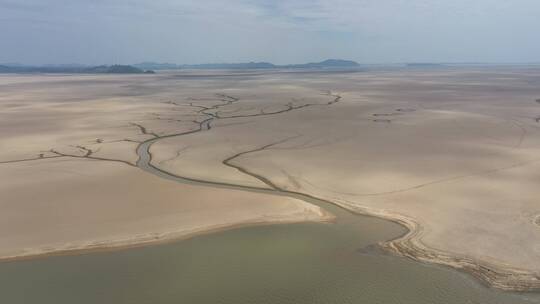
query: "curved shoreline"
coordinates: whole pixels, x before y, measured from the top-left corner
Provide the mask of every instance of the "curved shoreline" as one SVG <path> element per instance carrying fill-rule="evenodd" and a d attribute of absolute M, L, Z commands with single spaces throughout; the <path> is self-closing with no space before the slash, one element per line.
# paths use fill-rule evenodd
<path fill-rule="evenodd" d="M 210 187 L 217 187 L 276 195 L 281 195 L 302 200 L 307 203 L 319 206 L 322 213 L 319 220 L 307 219 L 280 219 L 276 218 L 262 219 L 249 222 L 226 224 L 188 230 L 145 234 L 117 240 L 92 242 L 80 245 L 72 245 L 43 249 L 29 250 L 22 254 L 0 257 L 0 261 L 15 261 L 35 259 L 56 256 L 74 255 L 97 252 L 106 252 L 169 243 L 211 233 L 254 226 L 282 224 L 291 224 L 309 221 L 314 222 L 332 222 L 336 217 L 313 201 L 333 205 L 355 214 L 384 219 L 398 224 L 406 228 L 406 232 L 395 239 L 378 242 L 378 246 L 387 252 L 420 262 L 438 264 L 469 273 L 487 286 L 508 291 L 540 291 L 540 275 L 532 272 L 503 265 L 491 263 L 453 254 L 430 248 L 421 242 L 422 226 L 411 218 L 397 213 L 354 205 L 349 202 L 335 201 L 319 198 L 310 194 L 291 191 L 275 188 L 262 188 L 188 178 L 176 175 L 159 168 L 151 163 L 150 145 L 162 138 L 152 138 L 140 144 L 137 150 L 137 154 L 147 152 L 147 168 L 141 167 L 141 157 L 137 163 L 139 168 L 152 174 L 182 183 L 195 184 Z M 258 178 L 256 174 L 249 172 L 253 177 Z M 534 219 L 539 220 L 540 215 Z"/>
<path fill-rule="evenodd" d="M 540 274 L 525 270 L 511 267 L 506 265 L 473 259 L 469 257 L 453 253 L 444 252 L 427 246 L 421 241 L 421 237 L 423 229 L 421 225 L 411 218 L 397 213 L 390 212 L 383 210 L 376 210 L 369 208 L 344 203 L 334 202 L 337 204 L 355 211 L 361 214 L 385 219 L 399 224 L 405 227 L 409 232 L 393 240 L 380 242 L 378 245 L 384 250 L 390 253 L 420 262 L 436 264 L 445 266 L 468 273 L 489 287 L 493 287 L 499 289 L 507 291 L 534 292 L 540 290 Z"/>
<path fill-rule="evenodd" d="M 472 274 L 476 278 L 488 285 L 499 289 L 511 291 L 527 291 L 540 290 L 540 274 L 525 270 L 513 268 L 503 264 L 479 260 L 457 254 L 442 251 L 426 246 L 421 240 L 423 229 L 420 223 L 411 218 L 392 212 L 364 207 L 349 203 L 319 198 L 310 194 L 284 190 L 272 183 L 269 179 L 251 172 L 239 166 L 232 166 L 229 162 L 238 156 L 259 150 L 245 151 L 224 160 L 224 164 L 232 167 L 259 180 L 269 187 L 262 187 L 245 186 L 216 181 L 208 181 L 179 176 L 168 172 L 152 164 L 151 160 L 150 147 L 153 143 L 162 139 L 192 134 L 211 129 L 211 124 L 214 119 L 219 119 L 280 114 L 289 111 L 315 105 L 309 104 L 298 106 L 288 105 L 285 109 L 276 112 L 226 117 L 222 117 L 211 111 L 238 101 L 235 97 L 223 96 L 222 103 L 209 107 L 203 107 L 197 112 L 206 115 L 205 119 L 197 122 L 197 128 L 181 133 L 160 136 L 156 134 L 149 134 L 154 137 L 139 143 L 136 151 L 139 156 L 137 167 L 154 175 L 183 183 L 194 183 L 206 186 L 258 192 L 274 195 L 280 195 L 300 199 L 311 204 L 334 205 L 353 213 L 381 218 L 399 224 L 407 229 L 407 232 L 395 239 L 379 242 L 380 247 L 389 252 L 418 261 L 443 265 Z M 34 251 L 30 250 L 22 255 L 0 258 L 0 260 L 11 260 L 28 259 L 44 256 L 72 254 L 88 252 L 114 250 L 170 242 L 196 236 L 202 234 L 248 226 L 256 225 L 296 223 L 303 220 L 291 220 L 272 218 L 272 219 L 249 222 L 227 224 L 185 231 L 174 231 L 157 234 L 136 235 L 128 238 L 98 242 L 92 242 L 76 246 L 68 244 L 57 248 L 52 247 Z M 335 97 L 328 105 L 338 102 L 342 98 L 338 95 L 332 95 L 330 91 L 327 95 Z M 140 153 L 147 153 L 147 159 L 143 160 Z M 536 217 L 533 221 L 538 225 L 540 217 Z M 111 159 L 97 159 L 104 161 L 120 161 Z M 88 153 L 84 158 L 90 158 Z M 144 129 L 143 134 L 149 133 Z M 197 105 L 190 104 L 191 108 Z M 316 104 L 322 106 L 327 104 Z"/>
<path fill-rule="evenodd" d="M 258 219 L 251 221 L 228 223 L 182 230 L 143 234 L 137 235 L 130 237 L 105 241 L 86 242 L 78 245 L 66 245 L 59 247 L 52 247 L 37 249 L 27 249 L 25 253 L 8 256 L 0 256 L 0 262 L 20 261 L 37 259 L 56 256 L 65 256 L 92 253 L 115 251 L 169 243 L 184 240 L 203 235 L 219 232 L 249 227 L 260 226 L 290 224 L 309 222 L 317 222 L 321 223 L 335 221 L 335 216 L 322 208 L 318 219 L 302 218 L 291 216 L 291 218 L 282 218 L 270 217 Z"/>
<path fill-rule="evenodd" d="M 241 152 L 224 160 L 223 163 L 255 178 L 268 185 L 269 189 L 198 180 L 177 176 L 155 166 L 151 162 L 150 146 L 159 139 L 155 138 L 143 143 L 137 149 L 139 156 L 146 151 L 148 155 L 139 159 L 145 161 L 152 174 L 154 170 L 167 175 L 179 182 L 183 181 L 207 184 L 251 191 L 260 191 L 273 194 L 278 193 L 300 199 L 313 204 L 313 200 L 320 202 L 337 206 L 353 213 L 385 219 L 398 224 L 406 228 L 407 232 L 395 239 L 379 242 L 381 248 L 388 252 L 420 262 L 438 264 L 469 273 L 487 286 L 509 291 L 535 291 L 540 290 L 540 275 L 529 271 L 473 259 L 455 254 L 446 253 L 426 246 L 421 242 L 422 226 L 412 218 L 396 213 L 380 210 L 324 199 L 305 193 L 285 190 L 278 187 L 266 178 L 249 171 L 245 168 L 230 163 L 234 158 L 252 152 L 260 151 L 275 144 L 271 144 L 248 151 Z M 149 171 L 141 166 L 141 162 L 136 163 L 142 170 Z"/>

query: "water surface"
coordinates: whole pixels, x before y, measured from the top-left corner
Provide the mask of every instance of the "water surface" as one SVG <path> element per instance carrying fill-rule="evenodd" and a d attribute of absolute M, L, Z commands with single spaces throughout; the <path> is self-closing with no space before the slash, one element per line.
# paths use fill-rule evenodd
<path fill-rule="evenodd" d="M 443 303 L 540 303 L 540 297 L 535 294 L 517 294 L 505 293 L 484 287 L 470 276 L 447 268 L 423 264 L 384 254 L 370 249 L 369 245 L 402 234 L 404 227 L 376 218 L 353 215 L 332 205 L 329 210 L 339 215 L 337 223 L 310 223 L 248 227 L 205 235 L 182 241 L 166 244 L 118 251 L 69 256 L 51 257 L 33 260 L 0 263 L 0 302 L 13 304 L 114 303 L 221 303 L 225 304 L 272 303 L 310 304 L 317 303 L 398 303 L 402 304 Z"/>

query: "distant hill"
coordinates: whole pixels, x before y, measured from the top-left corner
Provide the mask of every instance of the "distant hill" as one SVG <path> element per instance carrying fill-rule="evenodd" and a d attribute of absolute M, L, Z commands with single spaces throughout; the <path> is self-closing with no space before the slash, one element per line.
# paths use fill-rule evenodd
<path fill-rule="evenodd" d="M 131 74 L 154 73 L 154 70 L 196 69 L 293 69 L 306 69 L 347 68 L 355 68 L 360 66 L 357 62 L 349 60 L 335 59 L 328 59 L 320 62 L 314 62 L 302 64 L 277 65 L 267 62 L 224 63 L 190 64 L 184 64 L 180 65 L 169 63 L 144 62 L 131 65 L 113 65 L 87 66 L 76 64 L 45 65 L 39 66 L 12 65 L 4 64 L 0 64 L 0 73 L 86 73 L 109 74 Z"/>
<path fill-rule="evenodd" d="M 270 69 L 285 68 L 289 69 L 324 68 L 352 68 L 360 66 L 357 62 L 348 60 L 334 59 L 329 59 L 319 62 L 301 64 L 277 65 L 267 62 L 256 62 L 234 63 L 218 63 L 196 64 L 184 64 L 180 65 L 168 63 L 164 63 L 146 62 L 132 65 L 141 69 L 161 70 L 170 69 Z"/>
<path fill-rule="evenodd" d="M 348 60 L 334 59 L 330 59 L 320 62 L 312 63 L 300 64 L 296 64 L 283 66 L 281 67 L 288 68 L 336 68 L 338 67 L 343 68 L 347 68 L 358 67 L 359 65 L 357 62 Z"/>
<path fill-rule="evenodd" d="M 266 62 L 250 62 L 246 63 L 217 63 L 201 64 L 185 65 L 181 65 L 180 68 L 191 69 L 263 69 L 274 68 L 278 67 L 273 64 Z"/>
<path fill-rule="evenodd" d="M 0 73 L 6 73 L 10 71 L 11 67 L 3 65 L 0 65 Z"/>
<path fill-rule="evenodd" d="M 83 73 L 94 73 L 117 74 L 136 74 L 149 73 L 153 73 L 153 71 L 148 70 L 144 70 L 133 66 L 127 65 L 116 65 L 108 66 L 102 65 L 104 66 L 99 66 L 87 68 L 83 69 Z"/>
<path fill-rule="evenodd" d="M 57 65 L 35 66 L 12 66 L 0 65 L 0 73 L 61 73 L 92 74 L 133 74 L 154 73 L 154 71 L 141 69 L 127 65 L 114 65 L 108 66 L 106 65 L 90 67 L 77 65 Z"/>
<path fill-rule="evenodd" d="M 181 67 L 177 65 L 170 63 L 165 63 L 147 62 L 143 62 L 141 63 L 133 64 L 134 67 L 145 70 L 169 70 L 178 69 Z"/>

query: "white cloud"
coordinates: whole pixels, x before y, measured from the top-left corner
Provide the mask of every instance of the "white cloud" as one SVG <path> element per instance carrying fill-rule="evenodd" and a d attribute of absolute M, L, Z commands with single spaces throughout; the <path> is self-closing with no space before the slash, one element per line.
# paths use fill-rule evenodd
<path fill-rule="evenodd" d="M 326 57 L 344 57 L 366 62 L 427 61 L 540 61 L 540 44 L 536 30 L 540 27 L 540 3 L 536 0 L 474 0 L 310 0 L 273 1 L 269 0 L 93 0 L 0 0 L 0 46 L 2 50 L 0 61 L 64 62 L 68 61 L 97 62 L 152 60 L 184 62 L 258 60 L 285 62 L 317 60 Z"/>

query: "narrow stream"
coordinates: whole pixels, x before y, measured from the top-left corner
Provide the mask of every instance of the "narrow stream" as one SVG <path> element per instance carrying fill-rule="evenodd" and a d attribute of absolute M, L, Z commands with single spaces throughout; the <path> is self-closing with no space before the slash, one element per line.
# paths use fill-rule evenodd
<path fill-rule="evenodd" d="M 379 252 L 373 245 L 382 240 L 394 239 L 406 232 L 402 226 L 380 219 L 355 214 L 327 202 L 304 195 L 187 179 L 169 174 L 150 165 L 151 156 L 148 151 L 157 138 L 141 144 L 137 150 L 140 157 L 137 165 L 149 173 L 178 182 L 217 187 L 222 187 L 294 197 L 319 206 L 336 215 L 336 223 L 305 223 L 248 227 L 204 235 L 172 243 L 117 251 L 68 256 L 50 257 L 32 260 L 0 263 L 0 303 L 19 304 L 37 303 L 50 304 L 79 303 L 131 303 L 136 304 L 179 303 L 196 304 L 201 303 L 250 304 L 379 303 L 383 304 L 484 303 L 491 304 L 540 303 L 540 295 L 531 293 L 507 293 L 487 288 L 468 275 L 448 268 L 423 264 Z"/>

